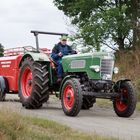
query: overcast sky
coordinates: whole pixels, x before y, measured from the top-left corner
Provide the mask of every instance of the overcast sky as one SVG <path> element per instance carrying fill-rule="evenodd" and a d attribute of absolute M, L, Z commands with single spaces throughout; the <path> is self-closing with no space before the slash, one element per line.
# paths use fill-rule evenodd
<path fill-rule="evenodd" d="M 54 5 L 52 0 L 0 0 L 0 43 L 6 48 L 16 47 L 20 47 L 30 45 L 35 46 L 35 40 L 34 36 L 29 32 L 32 30 L 36 30 L 54 32 L 59 32 L 68 33 L 68 27 L 66 24 L 66 18 L 63 13 L 63 12 L 58 10 Z M 49 48 L 53 47 L 54 44 L 58 42 L 60 37 L 58 36 L 51 36 L 41 35 L 39 36 L 40 42 L 40 46 L 45 47 L 49 47 Z"/>

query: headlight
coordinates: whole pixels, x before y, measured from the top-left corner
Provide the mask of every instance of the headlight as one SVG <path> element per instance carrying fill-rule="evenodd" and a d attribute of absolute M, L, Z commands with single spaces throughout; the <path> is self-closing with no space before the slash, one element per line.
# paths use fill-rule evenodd
<path fill-rule="evenodd" d="M 118 67 L 115 67 L 114 69 L 114 73 L 117 74 L 119 71 Z"/>
<path fill-rule="evenodd" d="M 90 69 L 94 70 L 95 72 L 99 72 L 100 70 L 100 66 L 98 65 L 93 65 L 89 67 L 91 68 Z"/>

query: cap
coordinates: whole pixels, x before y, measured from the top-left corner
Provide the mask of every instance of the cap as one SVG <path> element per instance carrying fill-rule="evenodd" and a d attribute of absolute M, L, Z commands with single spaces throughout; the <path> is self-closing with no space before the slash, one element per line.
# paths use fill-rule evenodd
<path fill-rule="evenodd" d="M 64 36 L 61 36 L 60 40 L 67 40 L 68 37 L 63 35 Z"/>

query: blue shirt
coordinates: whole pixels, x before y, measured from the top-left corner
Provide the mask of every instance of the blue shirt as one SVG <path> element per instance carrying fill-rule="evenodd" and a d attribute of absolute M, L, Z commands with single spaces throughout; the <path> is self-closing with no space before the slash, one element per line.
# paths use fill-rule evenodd
<path fill-rule="evenodd" d="M 62 57 L 69 54 L 72 54 L 76 51 L 73 51 L 71 47 L 68 45 L 62 45 L 60 41 L 59 43 L 55 45 L 52 51 L 52 52 L 51 56 L 54 61 L 58 61 L 58 60 L 62 59 Z M 62 55 L 61 57 L 58 55 L 61 51 Z"/>

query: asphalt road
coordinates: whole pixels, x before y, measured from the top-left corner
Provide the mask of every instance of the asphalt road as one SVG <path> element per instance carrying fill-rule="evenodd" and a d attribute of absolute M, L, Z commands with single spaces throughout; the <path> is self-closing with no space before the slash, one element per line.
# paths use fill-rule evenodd
<path fill-rule="evenodd" d="M 81 110 L 77 117 L 71 117 L 65 116 L 61 107 L 61 104 L 59 100 L 53 96 L 48 102 L 49 103 L 45 103 L 41 109 L 33 110 L 28 110 L 22 107 L 22 106 L 17 95 L 7 95 L 6 100 L 5 102 L 0 102 L 0 107 L 3 108 L 9 108 L 23 115 L 36 116 L 34 117 L 44 118 L 55 121 L 68 126 L 77 130 L 90 133 L 91 134 L 95 132 L 96 133 L 100 135 L 111 136 L 121 139 L 126 140 L 140 140 L 140 113 L 135 111 L 135 113 L 129 118 L 123 118 L 117 117 L 112 108 L 108 109 L 98 107 L 95 103 L 94 107 L 89 110 Z"/>

